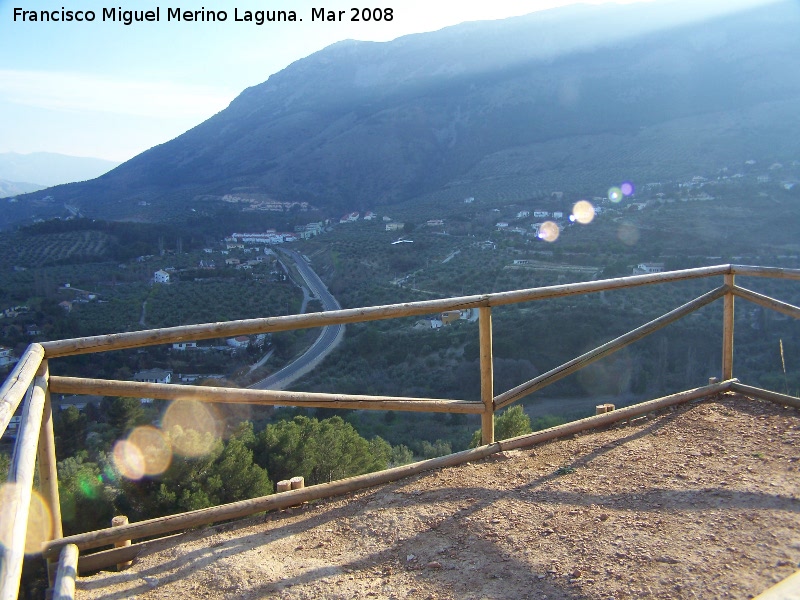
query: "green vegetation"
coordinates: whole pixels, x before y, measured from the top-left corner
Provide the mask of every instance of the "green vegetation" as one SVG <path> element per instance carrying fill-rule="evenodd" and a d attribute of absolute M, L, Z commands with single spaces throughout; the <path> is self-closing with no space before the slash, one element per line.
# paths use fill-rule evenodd
<path fill-rule="evenodd" d="M 636 200 L 649 203 L 641 210 L 609 203 L 591 225 L 567 225 L 554 245 L 530 236 L 496 231 L 497 220 L 514 220 L 521 209 L 569 210 L 570 202 L 533 187 L 508 197 L 479 197 L 466 206 L 459 191 L 393 208 L 393 217 L 413 225 L 403 233 L 414 242 L 394 244 L 400 233 L 384 231 L 381 221 L 350 223 L 297 245 L 344 307 L 370 306 L 551 285 L 626 275 L 640 262 L 658 261 L 673 269 L 728 261 L 794 267 L 799 247 L 780 220 L 794 218 L 798 193 L 773 186 L 767 193 L 746 181 L 714 184 L 715 201 L 693 201 L 690 192 L 671 183 L 640 192 Z M 478 416 L 397 412 L 260 409 L 244 414 L 222 410 L 227 432 L 202 457 L 175 456 L 167 472 L 134 480 L 120 478 L 111 450 L 135 425 L 159 423 L 158 409 L 130 399 L 106 400 L 100 408 L 67 408 L 57 415 L 55 426 L 68 530 L 107 526 L 109 515 L 119 511 L 138 519 L 270 492 L 278 479 L 301 475 L 311 484 L 445 454 L 479 443 Z M 257 255 L 237 250 L 222 256 L 216 230 L 248 229 L 246 223 L 222 220 L 194 223 L 185 231 L 162 225 L 150 232 L 138 225 L 77 221 L 45 223 L 0 237 L 5 253 L 0 260 L 0 307 L 26 306 L 18 315 L 0 320 L 1 344 L 20 353 L 30 341 L 186 324 L 297 313 L 302 295 L 271 256 L 247 270 L 224 265 L 227 256 L 246 261 Z M 429 325 L 435 315 L 348 325 L 343 343 L 293 388 L 302 391 L 479 400 L 478 324 L 473 313 L 436 330 Z M 721 308 L 719 302 L 541 391 L 496 416 L 496 438 L 503 439 L 592 414 L 596 397 L 608 397 L 620 406 L 702 384 L 719 373 Z M 718 281 L 689 281 L 665 286 L 646 287 L 499 307 L 492 311 L 495 394 L 508 390 L 675 308 L 722 283 Z M 315 329 L 274 334 L 261 345 L 233 351 L 224 340 L 208 340 L 203 351 L 179 352 L 165 346 L 53 360 L 50 367 L 55 374 L 130 379 L 139 370 L 158 367 L 180 373 L 217 374 L 214 385 L 244 386 L 272 372 L 303 351 L 317 335 Z M 799 389 L 800 323 L 737 300 L 735 374 L 746 382 L 793 394 Z M 797 305 L 800 293 L 793 282 L 766 280 L 736 282 Z M 151 285 L 153 271 L 171 266 L 171 285 Z M 768 228 L 754 231 L 750 224 L 763 212 Z M 251 373 L 249 367 L 270 351 L 268 363 Z M 446 231 L 424 224 L 430 218 L 444 219 Z M 636 239 L 619 237 L 622 225 L 639 235 Z M 170 440 L 177 443 L 187 432 L 169 431 Z M 75 514 L 90 515 L 87 522 L 71 520 Z M 36 325 L 42 334 L 28 335 L 29 325 Z M 603 191 L 584 185 L 590 197 Z M 211 259 L 217 263 L 214 270 L 200 264 Z M 122 249 L 138 248 L 128 259 Z M 69 313 L 58 303 L 72 302 Z M 320 310 L 312 300 L 306 310 Z"/>
<path fill-rule="evenodd" d="M 255 441 L 252 424 L 243 421 L 226 442 L 218 439 L 208 441 L 210 449 L 198 457 L 175 457 L 165 473 L 157 477 L 134 480 L 125 479 L 121 481 L 120 494 L 117 503 L 122 514 L 133 515 L 137 521 L 155 516 L 200 509 L 249 498 L 272 494 L 274 487 L 268 476 L 268 470 L 253 462 L 253 448 Z M 175 428 L 167 433 L 173 447 L 180 447 L 187 442 L 181 438 L 199 435 L 194 431 Z"/>
<path fill-rule="evenodd" d="M 352 426 L 337 416 L 320 421 L 315 418 L 297 416 L 291 420 L 268 425 L 255 441 L 255 452 L 258 461 L 266 465 L 276 479 L 286 479 L 296 476 L 303 476 L 307 484 L 323 483 L 386 468 L 392 458 L 392 447 L 378 436 L 369 441 L 360 436 Z"/>
<path fill-rule="evenodd" d="M 130 473 L 119 446 L 121 440 L 132 440 L 135 427 L 163 422 L 164 415 L 132 398 L 106 398 L 98 409 L 87 407 L 85 414 L 72 407 L 55 413 L 55 426 L 60 490 L 65 532 L 70 533 L 106 527 L 114 514 L 124 514 L 134 521 L 232 502 L 243 499 L 271 494 L 277 481 L 300 475 L 311 485 L 387 468 L 391 464 L 404 464 L 413 458 L 408 448 L 401 446 L 394 448 L 377 436 L 367 441 L 351 425 L 337 416 L 321 420 L 299 415 L 288 421 L 278 419 L 256 431 L 251 421 L 239 421 L 230 427 L 224 439 L 206 431 L 195 430 L 193 424 L 172 426 L 162 434 L 167 447 L 173 450 L 168 466 L 160 472 L 142 476 Z M 0 472 L 8 469 L 8 456 L 0 453 Z M 142 455 L 152 454 L 153 449 L 141 448 Z M 186 451 L 202 447 L 202 452 Z"/>
<path fill-rule="evenodd" d="M 527 434 L 532 432 L 530 418 L 524 411 L 521 405 L 516 405 L 507 409 L 501 413 L 497 414 L 495 418 L 495 439 L 499 441 Z M 481 431 L 477 430 L 473 435 L 470 445 L 470 447 L 476 447 L 481 445 Z"/>

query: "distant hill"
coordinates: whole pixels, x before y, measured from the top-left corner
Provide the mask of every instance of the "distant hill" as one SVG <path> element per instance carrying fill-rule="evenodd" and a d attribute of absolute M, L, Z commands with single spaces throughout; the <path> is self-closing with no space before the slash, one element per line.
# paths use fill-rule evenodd
<path fill-rule="evenodd" d="M 12 197 L 37 191 L 45 188 L 47 186 L 22 182 L 18 182 L 0 179 L 0 198 Z"/>
<path fill-rule="evenodd" d="M 77 157 L 54 153 L 38 152 L 29 154 L 9 153 L 0 153 L 0 180 L 7 180 L 13 182 L 31 182 L 40 188 L 73 182 L 93 179 L 115 168 L 119 163 L 102 159 L 83 157 Z"/>
<path fill-rule="evenodd" d="M 297 62 L 241 94 L 225 110 L 173 140 L 145 152 L 95 180 L 23 196 L 0 215 L 0 227 L 31 218 L 69 214 L 65 207 L 91 217 L 148 221 L 185 218 L 191 212 L 211 214 L 225 207 L 241 208 L 262 201 L 307 202 L 330 213 L 379 207 L 449 189 L 454 193 L 524 193 L 539 188 L 563 189 L 586 182 L 692 176 L 701 168 L 734 167 L 749 159 L 800 161 L 800 9 L 796 2 L 780 2 L 744 13 L 656 30 L 665 8 L 647 5 L 570 7 L 500 21 L 468 23 L 435 32 L 408 36 L 387 43 L 341 42 Z"/>

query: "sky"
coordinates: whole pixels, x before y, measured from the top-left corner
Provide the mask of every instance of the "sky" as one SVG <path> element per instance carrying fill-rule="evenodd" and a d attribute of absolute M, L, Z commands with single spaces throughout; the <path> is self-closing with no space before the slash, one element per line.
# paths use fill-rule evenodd
<path fill-rule="evenodd" d="M 210 0 L 182 3 L 159 0 L 56 0 L 0 0 L 0 153 L 51 152 L 123 162 L 153 146 L 170 140 L 224 109 L 243 89 L 260 83 L 293 62 L 342 39 L 388 41 L 407 34 L 431 31 L 466 21 L 499 19 L 571 4 L 572 0 L 389 0 L 364 2 L 363 6 L 391 8 L 391 20 L 351 22 L 351 6 L 363 3 L 339 0 Z M 764 3 L 769 0 L 705 0 L 681 4 L 689 19 Z M 20 11 L 55 11 L 60 18 L 62 8 L 67 11 L 95 11 L 94 22 L 33 22 Z M 167 21 L 168 8 L 185 10 L 226 11 L 225 22 Z M 159 22 L 124 23 L 103 18 L 103 10 L 110 9 L 143 11 L 159 9 Z M 302 22 L 254 23 L 234 19 L 266 9 L 293 11 Z M 312 7 L 343 13 L 341 21 L 312 21 Z M 617 4 L 639 2 L 674 4 L 676 0 L 619 0 Z M 583 3 L 602 4 L 603 0 L 587 0 Z"/>

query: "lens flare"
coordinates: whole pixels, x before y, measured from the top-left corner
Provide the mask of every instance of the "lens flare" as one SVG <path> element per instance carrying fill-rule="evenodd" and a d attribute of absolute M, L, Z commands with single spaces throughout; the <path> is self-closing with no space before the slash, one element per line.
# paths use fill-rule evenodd
<path fill-rule="evenodd" d="M 571 220 L 577 221 L 578 223 L 585 224 L 591 223 L 595 216 L 595 210 L 592 204 L 585 200 L 580 200 L 574 205 Z"/>
<path fill-rule="evenodd" d="M 119 480 L 118 473 L 108 464 L 104 469 L 102 473 L 97 477 L 97 483 L 101 485 L 105 483 L 111 484 L 115 483 Z"/>
<path fill-rule="evenodd" d="M 29 507 L 24 553 L 29 554 L 40 553 L 42 543 L 51 540 L 53 535 L 53 524 L 51 512 L 46 502 L 38 492 L 32 489 Z M 10 524 L 18 503 L 17 501 L 20 495 L 19 484 L 15 483 L 5 483 L 0 488 L 0 513 L 2 517 L 2 522 Z M 8 549 L 11 545 L 11 531 L 5 527 L 0 530 L 0 546 Z"/>
<path fill-rule="evenodd" d="M 617 396 L 625 394 L 630 391 L 630 387 L 634 371 L 634 361 L 628 348 L 626 348 L 612 356 L 591 364 L 577 373 L 577 380 L 584 389 L 596 396 Z M 593 346 L 587 346 L 586 351 L 592 350 Z"/>
<path fill-rule="evenodd" d="M 77 484 L 78 490 L 83 496 L 89 499 L 95 499 L 98 495 L 98 485 L 102 485 L 102 481 L 95 482 L 90 478 L 85 475 L 81 474 L 78 478 Z"/>
<path fill-rule="evenodd" d="M 624 220 L 619 226 L 617 234 L 619 240 L 623 243 L 630 246 L 635 245 L 639 240 L 640 235 L 638 227 L 634 224 Z"/>
<path fill-rule="evenodd" d="M 176 400 L 167 409 L 162 419 L 162 429 L 168 433 L 174 451 L 182 455 L 191 457 L 201 456 L 209 453 L 220 436 L 217 417 L 212 406 L 190 400 Z"/>
<path fill-rule="evenodd" d="M 25 548 L 25 554 L 36 554 L 41 552 L 41 547 L 43 543 L 52 539 L 53 529 L 52 515 L 47 503 L 41 495 L 34 490 L 32 493 L 29 510 Z"/>
<path fill-rule="evenodd" d="M 139 480 L 145 475 L 145 462 L 144 457 L 138 447 L 134 444 L 127 440 L 120 440 L 115 443 L 113 450 L 113 458 L 115 466 L 123 477 L 132 480 Z"/>
<path fill-rule="evenodd" d="M 547 242 L 554 242 L 558 239 L 560 232 L 558 225 L 552 221 L 546 221 L 541 224 L 539 230 L 538 237 L 543 240 Z"/>
<path fill-rule="evenodd" d="M 635 189 L 633 183 L 626 181 L 621 184 L 620 189 L 623 195 L 627 197 L 633 195 Z"/>
<path fill-rule="evenodd" d="M 139 451 L 144 461 L 144 475 L 152 476 L 159 475 L 165 472 L 171 463 L 172 457 L 172 450 L 171 445 L 163 433 L 154 427 L 148 426 L 144 426 L 135 428 L 128 437 L 128 442 L 134 445 Z"/>
<path fill-rule="evenodd" d="M 608 191 L 608 198 L 611 202 L 618 203 L 623 199 L 623 194 L 622 190 L 618 187 L 611 187 Z"/>

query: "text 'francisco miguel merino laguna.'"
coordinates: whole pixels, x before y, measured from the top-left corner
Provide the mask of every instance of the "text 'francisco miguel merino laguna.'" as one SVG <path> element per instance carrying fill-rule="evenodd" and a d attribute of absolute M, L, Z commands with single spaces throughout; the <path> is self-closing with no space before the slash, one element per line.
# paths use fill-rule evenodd
<path fill-rule="evenodd" d="M 100 11 L 90 10 L 71 10 L 63 7 L 59 10 L 27 10 L 15 7 L 13 13 L 13 22 L 34 22 L 79 23 L 100 21 L 105 22 L 116 22 L 125 25 L 148 22 L 161 22 L 163 16 L 166 22 L 227 22 L 232 15 L 233 22 L 247 22 L 259 25 L 269 22 L 291 22 L 304 21 L 294 10 L 249 10 L 234 8 L 231 16 L 227 10 L 209 10 L 204 7 L 199 10 L 184 10 L 178 7 L 168 7 L 164 9 L 157 7 L 147 10 L 130 10 L 119 7 L 104 8 Z M 311 8 L 310 20 L 322 22 L 374 22 L 394 20 L 394 8 L 350 8 L 346 10 L 330 10 L 323 8 Z"/>

